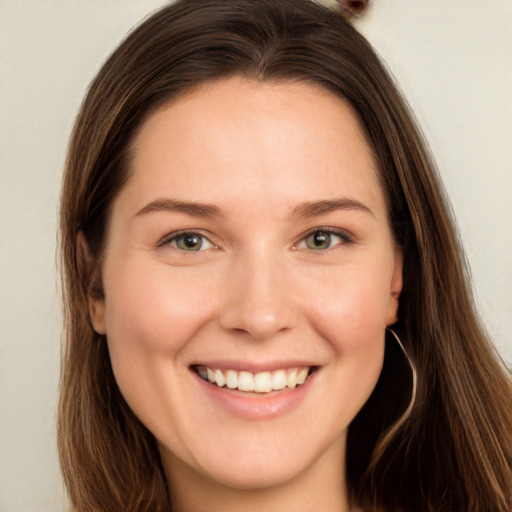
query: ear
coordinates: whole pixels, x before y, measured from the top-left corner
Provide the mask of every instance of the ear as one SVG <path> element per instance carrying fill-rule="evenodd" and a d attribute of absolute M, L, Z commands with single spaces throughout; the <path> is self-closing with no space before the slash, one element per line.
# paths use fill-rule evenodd
<path fill-rule="evenodd" d="M 77 263 L 79 270 L 88 305 L 89 317 L 94 331 L 102 335 L 106 333 L 105 312 L 105 305 L 103 289 L 101 281 L 101 271 L 99 263 L 90 250 L 87 241 L 83 232 L 79 232 L 77 236 Z"/>
<path fill-rule="evenodd" d="M 403 286 L 403 253 L 401 248 L 396 244 L 394 252 L 394 266 L 390 286 L 390 296 L 386 318 L 386 326 L 390 326 L 397 322 L 398 318 L 399 297 Z"/>

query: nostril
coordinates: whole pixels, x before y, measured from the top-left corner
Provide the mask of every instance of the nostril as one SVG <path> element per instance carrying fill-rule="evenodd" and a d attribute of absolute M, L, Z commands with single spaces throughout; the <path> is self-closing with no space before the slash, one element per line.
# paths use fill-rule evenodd
<path fill-rule="evenodd" d="M 237 335 L 249 336 L 255 340 L 260 340 L 270 339 L 278 333 L 295 327 L 297 320 L 297 313 L 290 303 L 291 299 L 286 296 L 269 296 L 265 297 L 259 293 L 255 294 L 229 301 L 221 306 L 219 314 L 219 320 L 221 327 Z"/>

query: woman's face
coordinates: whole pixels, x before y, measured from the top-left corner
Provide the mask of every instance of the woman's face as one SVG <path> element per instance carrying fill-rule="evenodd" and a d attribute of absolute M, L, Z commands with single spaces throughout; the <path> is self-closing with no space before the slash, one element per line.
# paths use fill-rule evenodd
<path fill-rule="evenodd" d="M 343 466 L 347 427 L 373 390 L 382 368 L 385 326 L 395 322 L 401 284 L 401 254 L 393 240 L 375 164 L 356 117 L 345 102 L 315 85 L 304 83 L 269 84 L 234 78 L 208 85 L 156 111 L 142 127 L 134 143 L 130 177 L 112 204 L 102 274 L 105 299 L 90 302 L 95 330 L 106 333 L 114 374 L 127 404 L 158 440 L 165 471 L 173 483 L 186 473 L 188 480 L 246 490 L 280 485 L 312 473 L 323 479 L 339 479 Z"/>

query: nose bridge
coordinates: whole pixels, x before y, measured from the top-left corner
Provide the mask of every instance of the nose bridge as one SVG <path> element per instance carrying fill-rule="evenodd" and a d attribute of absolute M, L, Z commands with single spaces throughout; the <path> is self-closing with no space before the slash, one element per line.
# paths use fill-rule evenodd
<path fill-rule="evenodd" d="M 296 313 L 294 309 L 290 286 L 290 280 L 282 258 L 263 246 L 239 253 L 231 265 L 225 300 L 220 313 L 220 320 L 222 327 L 229 330 L 244 331 L 255 339 L 267 339 L 280 331 L 292 328 L 296 322 Z"/>

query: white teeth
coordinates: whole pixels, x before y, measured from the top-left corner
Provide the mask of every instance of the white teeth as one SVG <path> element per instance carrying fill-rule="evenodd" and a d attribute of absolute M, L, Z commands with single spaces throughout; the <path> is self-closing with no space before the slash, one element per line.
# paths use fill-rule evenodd
<path fill-rule="evenodd" d="M 252 373 L 245 371 L 241 371 L 238 376 L 238 389 L 242 391 L 254 391 L 254 377 Z"/>
<path fill-rule="evenodd" d="M 197 365 L 196 369 L 198 374 L 204 379 L 220 387 L 226 386 L 229 389 L 237 389 L 241 391 L 248 392 L 266 393 L 287 388 L 293 389 L 307 381 L 310 371 L 309 367 L 286 369 L 282 369 L 271 371 L 265 371 L 254 374 L 248 371 L 241 371 L 229 370 L 225 371 Z"/>
<path fill-rule="evenodd" d="M 308 370 L 307 368 L 303 368 L 297 372 L 297 381 L 296 381 L 298 385 L 303 384 L 306 380 L 308 376 Z"/>
<path fill-rule="evenodd" d="M 229 389 L 234 389 L 238 387 L 238 376 L 237 372 L 232 370 L 228 370 L 226 373 L 226 384 Z"/>
<path fill-rule="evenodd" d="M 216 369 L 214 372 L 215 380 L 216 384 L 220 387 L 222 387 L 225 385 L 226 381 L 224 376 L 221 370 Z"/>
<path fill-rule="evenodd" d="M 272 389 L 271 376 L 270 372 L 263 372 L 255 374 L 254 379 L 254 390 L 257 392 L 270 392 Z"/>
<path fill-rule="evenodd" d="M 292 388 L 292 389 L 296 387 L 297 383 L 297 370 L 293 369 L 288 375 L 287 378 L 287 387 Z"/>
<path fill-rule="evenodd" d="M 287 384 L 287 380 L 286 371 L 284 370 L 279 370 L 272 372 L 272 379 L 271 383 L 272 389 L 277 390 L 281 390 L 285 388 Z"/>

